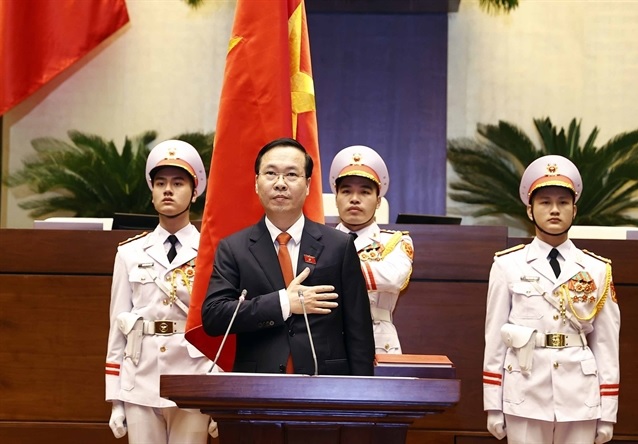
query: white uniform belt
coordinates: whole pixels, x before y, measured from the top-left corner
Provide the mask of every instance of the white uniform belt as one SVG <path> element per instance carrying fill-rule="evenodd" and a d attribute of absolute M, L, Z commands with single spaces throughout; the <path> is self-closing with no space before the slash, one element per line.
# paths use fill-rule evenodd
<path fill-rule="evenodd" d="M 583 341 L 583 338 L 578 334 L 570 334 L 556 333 L 542 334 L 538 333 L 535 335 L 536 347 L 553 348 L 578 347 L 586 345 Z"/>
<path fill-rule="evenodd" d="M 383 321 L 392 322 L 392 319 L 391 312 L 388 310 L 373 306 L 370 307 L 370 308 L 373 321 Z"/>
<path fill-rule="evenodd" d="M 186 321 L 159 320 L 153 321 L 147 320 L 143 320 L 143 334 L 148 335 L 170 335 L 178 333 L 184 333 Z"/>

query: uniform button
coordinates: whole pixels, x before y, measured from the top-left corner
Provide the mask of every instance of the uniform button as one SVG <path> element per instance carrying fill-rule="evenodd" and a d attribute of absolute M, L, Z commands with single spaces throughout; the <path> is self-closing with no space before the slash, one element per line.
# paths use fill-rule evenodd
<path fill-rule="evenodd" d="M 279 367 L 280 373 L 285 373 L 286 369 L 286 366 L 282 364 Z"/>
<path fill-rule="evenodd" d="M 386 343 L 384 346 L 384 347 L 386 351 L 390 349 L 390 347 L 389 343 Z"/>
<path fill-rule="evenodd" d="M 508 372 L 511 372 L 512 371 L 512 367 L 513 366 L 509 365 L 507 367 Z"/>
<path fill-rule="evenodd" d="M 163 347 L 160 347 L 160 352 L 162 352 L 162 353 L 166 351 L 166 347 L 165 346 L 161 346 Z"/>
<path fill-rule="evenodd" d="M 289 333 L 289 336 L 293 337 L 295 334 L 294 330 L 290 329 L 288 333 Z M 285 368 L 284 369 L 285 371 Z"/>
<path fill-rule="evenodd" d="M 168 299 L 165 299 L 161 302 L 163 302 L 163 305 L 168 305 L 169 303 Z"/>
<path fill-rule="evenodd" d="M 170 279 L 169 275 L 166 275 L 165 278 L 166 281 L 169 281 Z"/>
<path fill-rule="evenodd" d="M 556 313 L 553 317 L 554 320 L 559 320 L 559 315 L 557 314 Z"/>
<path fill-rule="evenodd" d="M 559 366 L 559 363 L 558 362 L 554 362 L 553 366 L 556 370 Z"/>
<path fill-rule="evenodd" d="M 144 281 L 147 279 L 145 277 L 140 277 L 142 278 L 139 280 Z"/>

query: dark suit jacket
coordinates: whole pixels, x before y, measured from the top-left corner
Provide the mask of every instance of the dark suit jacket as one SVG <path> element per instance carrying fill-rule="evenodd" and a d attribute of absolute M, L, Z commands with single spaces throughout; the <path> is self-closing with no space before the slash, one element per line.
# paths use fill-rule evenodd
<path fill-rule="evenodd" d="M 202 323 L 205 331 L 212 336 L 223 335 L 228 327 L 242 290 L 247 289 L 246 299 L 241 305 L 231 330 L 236 335 L 237 343 L 234 371 L 243 372 L 278 373 L 284 371 L 288 355 L 292 354 L 295 373 L 314 374 L 314 366 L 308 334 L 303 315 L 293 315 L 285 322 L 282 316 L 278 292 L 285 287 L 275 248 L 263 218 L 260 222 L 221 240 L 217 247 L 213 271 L 207 295 L 202 307 Z M 308 318 L 317 358 L 319 374 L 336 375 L 373 375 L 374 343 L 368 296 L 358 257 L 351 236 L 306 218 L 300 246 L 297 274 L 308 266 L 312 272 L 301 285 L 333 285 L 339 297 L 336 301 L 340 305 L 329 314 L 309 314 Z"/>

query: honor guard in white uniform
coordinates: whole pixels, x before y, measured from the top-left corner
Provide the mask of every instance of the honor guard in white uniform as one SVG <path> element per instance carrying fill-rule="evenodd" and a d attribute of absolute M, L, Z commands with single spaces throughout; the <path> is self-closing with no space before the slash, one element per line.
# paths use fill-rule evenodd
<path fill-rule="evenodd" d="M 197 229 L 190 223 L 189 214 L 191 203 L 206 190 L 206 174 L 202 160 L 195 148 L 183 141 L 170 140 L 158 144 L 149 154 L 146 165 L 146 178 L 152 193 L 152 202 L 159 215 L 160 223 L 153 232 L 142 234 L 121 243 L 115 257 L 110 306 L 110 327 L 106 360 L 106 400 L 112 402 L 112 413 L 109 424 L 117 439 L 128 433 L 129 443 L 178 443 L 205 444 L 208 438 L 209 426 L 211 434 L 216 433 L 216 424 L 197 410 L 180 409 L 170 400 L 160 397 L 160 374 L 203 374 L 211 369 L 212 363 L 183 337 L 194 274 L 195 261 L 200 237 Z"/>
<path fill-rule="evenodd" d="M 568 231 L 576 214 L 576 205 L 583 188 L 579 171 L 571 161 L 561 156 L 551 155 L 534 160 L 524 172 L 520 185 L 520 198 L 527 207 L 528 216 L 535 225 L 536 236 L 530 244 L 517 246 L 496 254 L 490 273 L 487 299 L 483 374 L 484 408 L 488 412 L 487 428 L 498 440 L 506 436 L 509 443 L 547 443 L 599 444 L 611 440 L 617 413 L 619 386 L 619 342 L 620 314 L 612 279 L 611 261 L 576 247 L 568 238 Z"/>
<path fill-rule="evenodd" d="M 408 232 L 380 229 L 375 220 L 375 212 L 388 189 L 390 176 L 383 160 L 376 151 L 366 146 L 357 145 L 345 148 L 338 153 L 333 160 L 330 170 L 330 186 L 335 195 L 340 221 L 336 228 L 352 235 L 361 263 L 361 267 L 366 280 L 373 324 L 376 353 L 391 353 L 398 354 L 402 352 L 396 327 L 393 323 L 392 316 L 401 291 L 408 285 L 412 270 L 413 252 L 413 243 Z"/>

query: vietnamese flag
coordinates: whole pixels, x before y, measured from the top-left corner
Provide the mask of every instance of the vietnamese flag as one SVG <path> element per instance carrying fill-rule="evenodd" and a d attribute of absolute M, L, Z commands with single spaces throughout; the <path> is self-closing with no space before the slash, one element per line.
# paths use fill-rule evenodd
<path fill-rule="evenodd" d="M 212 271 L 215 251 L 219 240 L 258 221 L 264 212 L 255 191 L 254 163 L 258 152 L 267 142 L 282 137 L 291 137 L 299 140 L 313 158 L 315 164 L 310 189 L 304 208 L 305 216 L 323 223 L 322 194 L 314 92 L 304 0 L 238 0 L 228 49 L 203 220 L 194 283 L 186 329 L 186 339 L 211 359 L 215 359 L 222 337 L 208 337 L 202 328 L 201 307 L 206 295 Z M 218 363 L 222 369 L 231 370 L 234 358 L 234 337 L 229 337 Z"/>
<path fill-rule="evenodd" d="M 0 92 L 0 115 L 2 115 L 88 53 L 129 21 L 125 0 L 0 0 Z"/>

